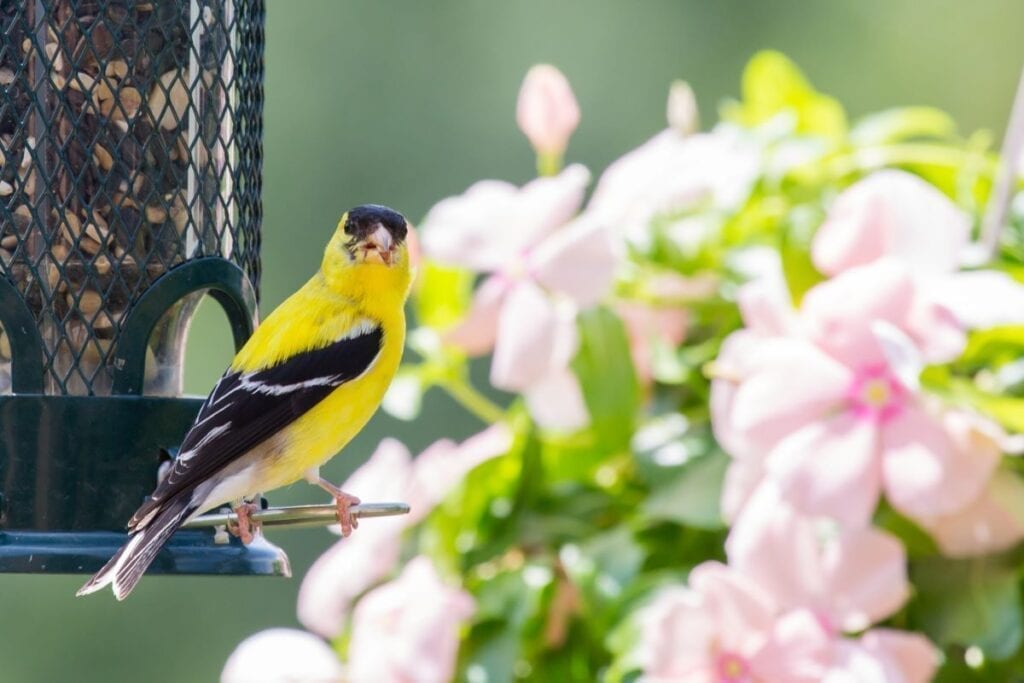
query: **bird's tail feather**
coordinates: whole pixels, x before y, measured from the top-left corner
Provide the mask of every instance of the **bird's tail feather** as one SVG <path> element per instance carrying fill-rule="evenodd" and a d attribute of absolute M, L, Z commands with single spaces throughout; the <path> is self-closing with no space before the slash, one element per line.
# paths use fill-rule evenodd
<path fill-rule="evenodd" d="M 91 594 L 111 584 L 117 600 L 123 600 L 128 596 L 161 549 L 175 532 L 198 507 L 187 498 L 176 501 L 169 501 L 164 509 L 154 516 L 145 527 L 133 533 L 129 540 L 111 559 L 106 565 L 78 590 L 77 596 Z"/>

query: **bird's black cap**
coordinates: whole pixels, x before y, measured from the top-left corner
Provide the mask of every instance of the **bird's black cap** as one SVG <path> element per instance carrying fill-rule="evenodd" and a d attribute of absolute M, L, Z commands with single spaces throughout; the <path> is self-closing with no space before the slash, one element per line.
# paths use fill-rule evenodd
<path fill-rule="evenodd" d="M 358 239 L 362 239 L 373 232 L 378 224 L 383 225 L 397 242 L 402 242 L 406 238 L 408 227 L 405 218 L 399 213 L 387 207 L 379 205 L 363 205 L 349 210 L 344 229 L 345 233 Z"/>

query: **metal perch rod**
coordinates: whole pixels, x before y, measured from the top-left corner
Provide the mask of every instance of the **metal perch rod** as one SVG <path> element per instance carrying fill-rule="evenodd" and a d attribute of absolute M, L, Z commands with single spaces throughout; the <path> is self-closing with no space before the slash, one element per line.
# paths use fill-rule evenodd
<path fill-rule="evenodd" d="M 251 520 L 260 523 L 265 527 L 301 527 L 324 526 L 338 523 L 336 504 L 315 504 L 270 508 L 254 512 L 251 516 Z M 351 514 L 358 519 L 409 514 L 410 508 L 406 503 L 389 502 L 387 503 L 361 503 L 350 508 Z M 237 515 L 233 512 L 205 514 L 188 521 L 183 528 L 210 528 L 230 524 L 237 522 Z"/>

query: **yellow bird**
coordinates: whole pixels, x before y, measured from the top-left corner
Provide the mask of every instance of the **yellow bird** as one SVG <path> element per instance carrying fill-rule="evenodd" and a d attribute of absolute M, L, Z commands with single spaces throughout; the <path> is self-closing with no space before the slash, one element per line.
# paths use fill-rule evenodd
<path fill-rule="evenodd" d="M 400 214 L 382 206 L 365 205 L 345 213 L 325 251 L 319 272 L 266 318 L 237 355 L 202 406 L 168 474 L 127 523 L 131 538 L 77 594 L 90 594 L 110 584 L 117 599 L 124 600 L 173 533 L 190 518 L 229 502 L 238 514 L 238 534 L 246 544 L 252 539 L 250 514 L 257 508 L 251 501 L 257 494 L 304 479 L 327 490 L 336 500 L 343 533 L 348 536 L 355 524 L 347 508 L 359 501 L 319 476 L 319 468 L 363 428 L 378 407 L 400 363 L 405 337 L 404 305 L 411 282 L 406 220 Z"/>

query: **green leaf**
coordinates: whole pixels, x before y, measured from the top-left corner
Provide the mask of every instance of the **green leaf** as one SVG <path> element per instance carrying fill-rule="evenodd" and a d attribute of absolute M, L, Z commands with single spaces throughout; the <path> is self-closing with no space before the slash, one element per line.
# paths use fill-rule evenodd
<path fill-rule="evenodd" d="M 720 511 L 721 492 L 725 474 L 730 458 L 721 451 L 715 450 L 709 454 L 687 462 L 680 473 L 668 483 L 656 489 L 643 505 L 643 513 L 652 519 L 671 521 L 684 525 L 711 530 L 722 529 L 724 524 Z"/>
<path fill-rule="evenodd" d="M 856 145 L 878 145 L 920 138 L 950 139 L 956 135 L 956 124 L 952 117 L 940 109 L 924 106 L 910 106 L 890 109 L 869 115 L 860 120 L 850 132 L 851 141 Z"/>
<path fill-rule="evenodd" d="M 811 288 L 826 278 L 815 268 L 811 256 L 811 242 L 815 231 L 821 220 L 820 212 L 803 205 L 791 211 L 787 222 L 783 229 L 780 250 L 785 278 L 795 306 L 799 304 L 804 294 Z"/>
<path fill-rule="evenodd" d="M 1024 432 L 1024 398 L 989 393 L 980 389 L 970 379 L 956 378 L 950 378 L 950 392 L 953 399 L 966 405 L 992 418 L 1010 432 Z"/>
<path fill-rule="evenodd" d="M 972 332 L 969 337 L 967 345 L 961 358 L 960 362 L 968 366 L 997 367 L 1007 362 L 1015 361 L 1024 355 L 1024 326 L 1018 325 L 1008 325 Z"/>
<path fill-rule="evenodd" d="M 565 570 L 572 582 L 582 592 L 584 609 L 594 619 L 600 619 L 603 608 L 614 607 L 638 574 L 647 553 L 634 539 L 630 530 L 624 526 L 620 526 L 594 536 L 579 544 L 570 544 L 563 547 L 559 556 Z"/>
<path fill-rule="evenodd" d="M 474 276 L 470 271 L 442 266 L 427 260 L 420 268 L 412 299 L 414 313 L 419 324 L 442 330 L 452 326 L 463 318 L 469 307 L 472 295 Z"/>
<path fill-rule="evenodd" d="M 457 680 L 480 680 L 489 683 L 510 683 L 517 678 L 516 671 L 521 662 L 529 658 L 532 643 L 542 628 L 554 576 L 553 569 L 543 564 L 533 563 L 483 579 L 478 579 L 472 588 L 477 602 L 474 624 L 462 650 L 461 674 Z"/>
<path fill-rule="evenodd" d="M 918 592 L 910 608 L 912 623 L 923 630 L 941 647 L 954 645 L 979 647 L 988 659 L 1001 660 L 1012 656 L 1020 646 L 1024 632 L 1017 575 L 1012 565 L 998 558 L 983 558 L 962 560 L 934 559 L 912 562 L 910 576 Z"/>
<path fill-rule="evenodd" d="M 766 50 L 756 54 L 745 68 L 742 79 L 742 104 L 723 111 L 723 118 L 731 118 L 749 126 L 755 126 L 770 120 L 783 113 L 789 113 L 795 117 L 795 132 L 833 138 L 845 136 L 847 128 L 845 112 L 837 100 L 814 90 L 798 67 L 781 52 Z"/>
<path fill-rule="evenodd" d="M 460 486 L 441 503 L 428 518 L 422 530 L 421 541 L 424 551 L 444 566 L 461 573 L 504 552 L 516 543 L 520 515 L 537 477 L 539 446 L 530 421 L 518 410 L 512 417 L 511 423 L 516 436 L 509 453 L 484 462 L 468 473 Z"/>
<path fill-rule="evenodd" d="M 578 321 L 580 336 L 580 346 L 572 366 L 580 382 L 593 430 L 598 438 L 598 446 L 608 451 L 624 450 L 627 446 L 634 427 L 639 399 L 639 392 L 634 368 L 631 359 L 629 342 L 623 322 L 607 308 L 599 307 L 579 314 Z"/>
<path fill-rule="evenodd" d="M 938 549 L 933 539 L 922 529 L 911 520 L 897 512 L 884 501 L 874 516 L 874 526 L 889 532 L 898 538 L 905 548 L 910 558 L 927 557 L 933 557 L 939 554 Z"/>

